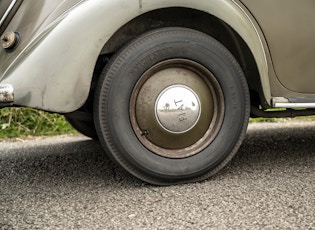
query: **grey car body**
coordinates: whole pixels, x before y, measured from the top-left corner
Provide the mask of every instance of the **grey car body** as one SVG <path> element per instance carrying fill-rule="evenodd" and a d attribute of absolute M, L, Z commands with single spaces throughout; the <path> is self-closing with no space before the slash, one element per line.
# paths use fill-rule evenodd
<path fill-rule="evenodd" d="M 279 117 L 314 114 L 315 100 L 315 67 L 313 63 L 315 59 L 315 4 L 313 0 L 293 1 L 295 0 L 263 1 L 237 0 L 154 0 L 46 0 L 40 1 L 0 0 L 0 30 L 3 48 L 0 49 L 0 103 L 1 107 L 14 106 L 30 107 L 64 114 L 73 122 L 77 120 L 79 125 L 89 125 L 84 129 L 96 129 L 100 140 L 104 147 L 123 167 L 136 176 L 151 183 L 162 184 L 196 181 L 206 178 L 222 168 L 237 150 L 245 133 L 248 117 L 248 106 L 252 116 Z M 170 172 L 166 169 L 162 172 L 146 172 L 145 162 L 132 163 L 118 155 L 126 151 L 115 147 L 127 140 L 107 140 L 105 136 L 117 132 L 103 127 L 109 122 L 102 123 L 102 106 L 96 102 L 106 90 L 100 86 L 100 76 L 110 72 L 112 64 L 118 61 L 119 54 L 131 52 L 127 44 L 140 44 L 133 42 L 153 30 L 167 38 L 164 28 L 181 32 L 181 28 L 186 28 L 208 36 L 219 42 L 222 47 L 234 57 L 232 63 L 237 62 L 246 81 L 245 91 L 250 97 L 250 103 L 245 94 L 243 101 L 245 106 L 241 108 L 245 115 L 241 127 L 229 127 L 242 130 L 234 134 L 233 145 L 224 156 L 207 169 L 196 172 L 196 168 L 189 173 Z M 205 107 L 200 96 L 192 87 L 187 79 L 187 84 L 180 81 L 162 85 L 152 101 L 140 100 L 134 91 L 144 95 L 141 91 L 145 86 L 135 86 L 126 105 L 131 130 L 135 133 L 136 140 L 150 152 L 165 159 L 182 159 L 193 158 L 208 147 L 219 136 L 228 112 L 226 101 L 208 111 L 208 115 L 202 115 Z M 172 120 L 168 121 L 162 118 L 162 98 L 167 96 L 166 90 L 176 94 L 178 88 L 182 88 L 181 94 L 192 95 L 199 106 L 192 119 L 180 132 L 173 130 Z M 189 140 L 191 136 L 184 136 L 199 123 L 212 127 L 216 127 L 201 134 L 200 138 L 187 145 L 178 144 L 172 145 L 161 137 L 165 134 L 171 133 L 167 139 Z M 160 130 L 156 137 L 142 141 L 141 138 L 150 132 L 141 128 L 151 122 L 157 123 L 151 131 Z M 172 62 L 175 67 L 184 69 L 184 65 L 191 65 L 191 69 L 199 69 L 198 65 L 191 62 L 179 60 Z M 202 119 L 218 109 L 217 122 L 204 123 Z M 212 101 L 220 101 L 220 97 L 224 98 L 225 91 L 213 86 L 213 92 L 219 94 Z M 138 109 L 141 103 L 154 103 L 152 109 Z M 194 149 L 191 153 L 189 148 L 204 138 L 208 140 Z M 268 108 L 287 108 L 280 112 L 267 112 Z M 155 114 L 149 122 L 145 121 L 138 115 L 140 111 L 145 118 Z M 159 78 L 151 84 L 159 85 L 163 78 Z M 180 123 L 175 122 L 175 126 L 181 124 L 187 117 L 180 117 Z M 120 80 L 122 84 L 129 81 L 127 77 Z M 215 84 L 215 77 L 208 84 Z M 138 77 L 144 81 L 150 77 Z M 103 81 L 112 81 L 109 76 Z M 111 114 L 106 111 L 107 116 L 116 116 Z M 175 34 L 172 42 L 177 41 Z M 99 95 L 95 96 L 95 88 Z M 199 135 L 197 131 L 192 136 Z M 148 35 L 151 40 L 154 36 Z"/>

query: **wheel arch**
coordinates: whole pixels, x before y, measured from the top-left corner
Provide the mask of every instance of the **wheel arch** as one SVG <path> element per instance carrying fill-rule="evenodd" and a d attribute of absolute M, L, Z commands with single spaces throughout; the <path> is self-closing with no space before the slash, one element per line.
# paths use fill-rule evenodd
<path fill-rule="evenodd" d="M 249 13 L 234 1 L 212 1 L 217 4 L 208 3 L 206 9 L 203 5 L 210 1 L 202 1 L 197 8 L 197 3 L 186 5 L 181 3 L 182 6 L 172 6 L 171 0 L 169 7 L 155 9 L 156 5 L 141 1 L 146 7 L 142 9 L 143 14 L 140 15 L 127 23 L 114 33 L 103 48 L 101 54 L 108 54 L 113 53 L 125 44 L 146 31 L 163 27 L 175 26 L 191 28 L 205 33 L 213 37 L 224 45 L 236 58 L 244 71 L 251 92 L 255 95 L 253 103 L 262 105 L 268 107 L 271 97 L 268 73 L 267 55 L 264 43 L 264 39 L 260 30 L 251 17 Z M 188 5 L 195 5 L 193 8 Z"/>

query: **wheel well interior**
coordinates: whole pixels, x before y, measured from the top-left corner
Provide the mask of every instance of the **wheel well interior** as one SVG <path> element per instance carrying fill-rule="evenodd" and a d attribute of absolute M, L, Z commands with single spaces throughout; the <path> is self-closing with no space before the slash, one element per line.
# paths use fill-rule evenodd
<path fill-rule="evenodd" d="M 259 92 L 262 92 L 258 70 L 254 58 L 245 42 L 241 38 L 233 29 L 221 20 L 205 12 L 192 9 L 175 7 L 156 10 L 148 12 L 132 20 L 120 28 L 105 45 L 102 50 L 98 63 L 96 67 L 94 76 L 99 76 L 98 72 L 101 71 L 100 65 L 105 65 L 104 57 L 108 57 L 124 45 L 136 37 L 150 30 L 165 27 L 184 27 L 194 29 L 200 31 L 209 35 L 217 40 L 227 48 L 234 56 L 238 61 L 242 68 L 247 80 L 251 95 L 251 103 L 257 105 L 262 105 L 264 98 Z"/>

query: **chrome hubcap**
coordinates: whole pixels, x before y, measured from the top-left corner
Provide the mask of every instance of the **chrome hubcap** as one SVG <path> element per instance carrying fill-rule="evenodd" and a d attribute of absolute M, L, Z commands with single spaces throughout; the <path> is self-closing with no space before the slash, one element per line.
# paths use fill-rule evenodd
<path fill-rule="evenodd" d="M 224 97 L 220 85 L 213 74 L 207 69 L 198 63 L 185 59 L 171 59 L 157 64 L 146 71 L 140 78 L 133 90 L 130 101 L 130 118 L 133 129 L 140 142 L 149 150 L 153 153 L 168 158 L 183 158 L 192 156 L 198 153 L 207 147 L 215 138 L 220 129 L 224 115 Z"/>
<path fill-rule="evenodd" d="M 159 95 L 155 105 L 155 115 L 157 120 L 161 126 L 163 128 L 169 132 L 176 134 L 184 133 L 190 130 L 195 126 L 199 119 L 201 110 L 200 102 L 199 98 L 195 92 L 190 88 L 186 86 L 182 85 L 174 85 L 167 88 Z"/>

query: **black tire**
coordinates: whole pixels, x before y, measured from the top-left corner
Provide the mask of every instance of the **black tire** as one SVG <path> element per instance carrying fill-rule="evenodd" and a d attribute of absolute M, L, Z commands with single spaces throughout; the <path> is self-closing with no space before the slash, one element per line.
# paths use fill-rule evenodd
<path fill-rule="evenodd" d="M 103 147 L 122 167 L 135 176 L 147 182 L 161 185 L 192 182 L 203 180 L 211 176 L 228 163 L 235 154 L 240 146 L 247 129 L 250 107 L 248 88 L 243 72 L 235 59 L 223 45 L 207 35 L 190 29 L 176 27 L 159 29 L 146 33 L 128 44 L 115 54 L 102 72 L 95 95 L 94 116 L 97 132 Z M 166 100 L 171 102 L 171 106 Z"/>
<path fill-rule="evenodd" d="M 72 126 L 75 129 L 82 134 L 95 140 L 98 140 L 97 134 L 95 129 L 94 122 L 92 121 L 83 121 L 66 117 L 66 119 Z"/>

